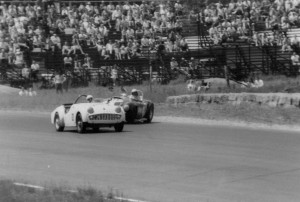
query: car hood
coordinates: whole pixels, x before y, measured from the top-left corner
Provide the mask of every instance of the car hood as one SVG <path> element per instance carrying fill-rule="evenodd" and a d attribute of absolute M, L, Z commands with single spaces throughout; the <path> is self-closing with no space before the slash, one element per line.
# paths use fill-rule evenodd
<path fill-rule="evenodd" d="M 86 109 L 88 109 L 92 107 L 94 111 L 94 114 L 103 113 L 116 113 L 116 111 L 115 111 L 117 107 L 118 106 L 113 106 L 102 103 L 87 103 L 90 105 L 85 105 Z"/>

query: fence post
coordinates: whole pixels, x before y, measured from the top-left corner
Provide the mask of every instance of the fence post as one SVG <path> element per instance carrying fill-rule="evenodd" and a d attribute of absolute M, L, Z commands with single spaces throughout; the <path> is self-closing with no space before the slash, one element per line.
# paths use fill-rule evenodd
<path fill-rule="evenodd" d="M 148 48 L 148 53 L 149 67 L 149 83 L 150 91 L 152 94 L 152 68 L 151 61 L 150 52 L 150 48 Z"/>

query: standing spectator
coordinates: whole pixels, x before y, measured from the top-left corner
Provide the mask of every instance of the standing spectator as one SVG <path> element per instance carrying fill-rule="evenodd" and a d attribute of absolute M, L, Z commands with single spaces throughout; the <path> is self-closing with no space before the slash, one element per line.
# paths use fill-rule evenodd
<path fill-rule="evenodd" d="M 112 68 L 111 73 L 111 77 L 113 84 L 113 86 L 116 86 L 116 82 L 118 75 L 118 71 L 116 67 L 116 66 L 115 64 Z"/>
<path fill-rule="evenodd" d="M 114 48 L 111 40 L 110 39 L 106 45 L 106 51 L 107 51 L 109 55 L 109 59 L 113 59 L 114 55 L 113 51 L 114 53 Z"/>
<path fill-rule="evenodd" d="M 2 48 L 0 52 L 0 66 L 2 67 L 0 67 L 2 71 L 1 70 L 2 77 L 6 78 L 4 77 L 6 77 L 6 72 L 8 65 L 8 55 L 4 49 Z"/>
<path fill-rule="evenodd" d="M 22 67 L 24 63 L 24 59 L 23 52 L 22 53 L 20 49 L 17 49 L 15 53 L 15 59 L 14 64 L 19 67 Z"/>
<path fill-rule="evenodd" d="M 54 80 L 56 91 L 57 94 L 60 93 L 62 94 L 63 92 L 63 87 L 62 89 L 63 83 L 64 83 L 66 79 L 63 75 L 62 72 L 59 72 L 55 75 Z"/>
<path fill-rule="evenodd" d="M 34 60 L 33 61 L 33 62 L 31 66 L 31 76 L 34 81 L 38 81 L 38 75 L 40 67 L 38 63 Z"/>
<path fill-rule="evenodd" d="M 30 69 L 25 65 L 23 65 L 22 72 L 21 70 L 22 76 L 24 79 L 24 85 L 26 89 L 29 85 L 30 81 Z"/>

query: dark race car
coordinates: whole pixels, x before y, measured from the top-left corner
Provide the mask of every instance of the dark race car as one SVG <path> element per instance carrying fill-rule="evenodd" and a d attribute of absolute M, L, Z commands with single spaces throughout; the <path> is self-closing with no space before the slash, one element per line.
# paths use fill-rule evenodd
<path fill-rule="evenodd" d="M 146 123 L 151 123 L 154 113 L 154 105 L 151 101 L 143 99 L 143 93 L 140 91 L 138 91 L 140 95 L 139 94 L 140 99 L 136 100 L 137 99 L 133 99 L 129 96 L 123 94 L 122 96 L 115 96 L 106 100 L 105 102 L 106 102 L 110 105 L 118 106 L 122 106 L 125 112 L 125 118 L 127 123 L 133 123 L 136 121 L 142 121 Z"/>

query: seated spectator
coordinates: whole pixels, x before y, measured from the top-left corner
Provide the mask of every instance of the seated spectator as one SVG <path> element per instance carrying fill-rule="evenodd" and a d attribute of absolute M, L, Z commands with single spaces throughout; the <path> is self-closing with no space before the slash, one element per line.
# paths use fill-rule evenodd
<path fill-rule="evenodd" d="M 263 80 L 258 77 L 257 77 L 254 82 L 254 87 L 259 88 L 263 87 L 264 85 L 264 84 Z"/>
<path fill-rule="evenodd" d="M 81 46 L 80 46 L 78 42 L 74 42 L 71 47 L 70 55 L 71 53 L 74 54 L 80 54 L 78 53 L 84 54 L 84 53 Z"/>
<path fill-rule="evenodd" d="M 170 63 L 170 66 L 171 70 L 175 71 L 178 70 L 178 63 L 173 56 Z"/>
<path fill-rule="evenodd" d="M 282 52 L 288 51 L 288 52 L 292 51 L 292 50 L 289 39 L 286 37 L 283 39 L 282 46 L 282 50 L 281 48 Z"/>
<path fill-rule="evenodd" d="M 111 40 L 110 39 L 106 45 L 106 51 L 109 56 L 109 59 L 113 59 L 114 55 L 114 49 L 113 44 Z"/>
<path fill-rule="evenodd" d="M 19 49 L 17 49 L 15 53 L 15 57 L 14 64 L 19 67 L 22 67 L 24 63 L 24 59 L 23 52 Z"/>
<path fill-rule="evenodd" d="M 293 55 L 291 57 L 292 65 L 298 65 L 296 66 L 300 65 L 299 55 L 296 54 L 296 52 L 293 52 Z"/>
<path fill-rule="evenodd" d="M 290 40 L 292 49 L 295 50 L 297 50 L 299 47 L 299 38 L 298 40 L 297 35 L 294 35 Z"/>
<path fill-rule="evenodd" d="M 67 55 L 66 55 L 63 60 L 64 60 L 64 65 L 65 69 L 70 70 L 71 70 L 73 65 L 72 66 L 73 61 L 72 57 Z"/>
<path fill-rule="evenodd" d="M 68 42 L 66 41 L 65 41 L 63 46 L 62 49 L 62 55 L 66 55 L 65 56 L 70 54 L 72 50 L 72 49 Z"/>
<path fill-rule="evenodd" d="M 22 87 L 21 90 L 20 92 L 19 90 L 19 95 L 22 96 L 28 96 L 28 91 L 24 89 L 26 88 Z"/>
<path fill-rule="evenodd" d="M 31 96 L 36 96 L 37 94 L 37 92 L 33 90 L 31 89 L 33 88 L 29 88 L 28 95 L 28 96 L 33 97 Z"/>
<path fill-rule="evenodd" d="M 141 46 L 144 47 L 148 47 L 149 45 L 149 39 L 144 35 L 141 40 Z"/>
<path fill-rule="evenodd" d="M 23 78 L 28 79 L 30 78 L 30 69 L 25 65 L 23 65 L 22 72 L 22 76 Z"/>
<path fill-rule="evenodd" d="M 188 45 L 185 39 L 183 37 L 180 41 L 180 47 L 182 51 L 188 51 Z"/>

